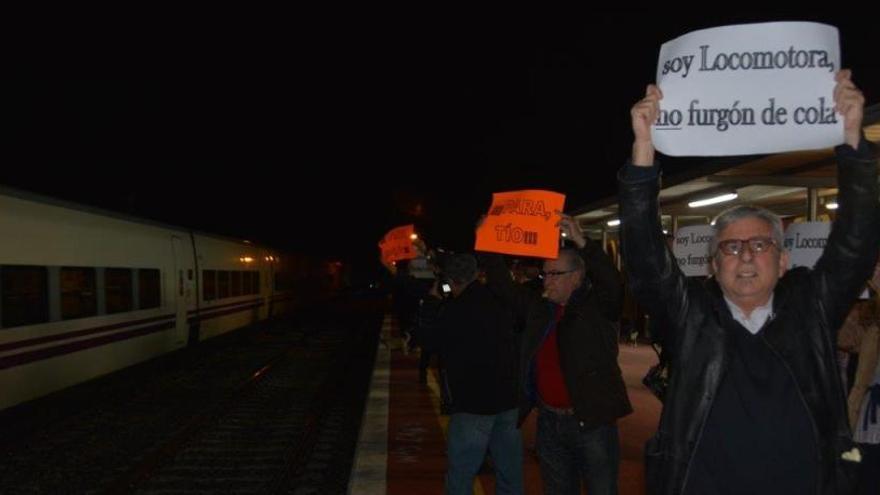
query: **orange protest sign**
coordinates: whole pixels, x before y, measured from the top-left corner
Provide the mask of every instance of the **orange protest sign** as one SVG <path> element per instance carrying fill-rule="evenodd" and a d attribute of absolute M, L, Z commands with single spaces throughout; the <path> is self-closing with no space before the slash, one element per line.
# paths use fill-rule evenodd
<path fill-rule="evenodd" d="M 391 229 L 382 239 L 379 244 L 382 254 L 382 259 L 388 264 L 396 261 L 416 258 L 419 255 L 413 245 L 414 226 L 410 224 Z"/>
<path fill-rule="evenodd" d="M 492 206 L 482 226 L 478 229 L 475 250 L 544 258 L 557 258 L 559 245 L 559 229 L 556 225 L 559 220 L 556 210 L 563 211 L 565 195 L 551 191 L 537 190 L 524 190 L 493 194 Z"/>

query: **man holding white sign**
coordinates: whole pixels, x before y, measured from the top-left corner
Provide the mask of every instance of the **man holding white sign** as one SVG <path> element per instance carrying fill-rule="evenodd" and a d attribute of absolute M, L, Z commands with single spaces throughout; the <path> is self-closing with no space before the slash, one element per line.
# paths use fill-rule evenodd
<path fill-rule="evenodd" d="M 543 265 L 544 297 L 516 283 L 499 255 L 483 254 L 488 287 L 499 299 L 504 301 L 524 326 L 521 342 L 519 370 L 520 388 L 519 424 L 533 409 L 538 408 L 536 443 L 544 495 L 566 495 L 580 493 L 582 483 L 591 495 L 616 495 L 620 457 L 617 419 L 633 412 L 618 361 L 618 325 L 622 301 L 622 287 L 618 271 L 600 245 L 587 238 L 574 218 L 559 212 L 559 229 L 577 248 L 563 247 L 556 258 L 545 260 Z"/>
<path fill-rule="evenodd" d="M 847 494 L 860 456 L 850 436 L 835 358 L 835 334 L 872 271 L 880 245 L 877 163 L 861 133 L 864 99 L 850 79 L 850 71 L 842 70 L 834 77 L 833 106 L 843 127 L 843 144 L 836 147 L 840 208 L 824 251 L 814 268 L 801 267 L 787 271 L 788 253 L 784 250 L 781 220 L 763 208 L 740 206 L 727 211 L 717 218 L 709 253 L 714 277 L 703 283 L 686 279 L 665 246 L 658 215 L 659 168 L 654 162 L 653 123 L 657 122 L 662 92 L 652 84 L 631 112 L 634 139 L 632 161 L 619 172 L 622 246 L 633 292 L 644 303 L 665 308 L 670 323 L 665 341 L 673 348 L 672 379 L 657 433 L 645 448 L 648 493 L 689 495 L 759 493 L 778 494 Z"/>

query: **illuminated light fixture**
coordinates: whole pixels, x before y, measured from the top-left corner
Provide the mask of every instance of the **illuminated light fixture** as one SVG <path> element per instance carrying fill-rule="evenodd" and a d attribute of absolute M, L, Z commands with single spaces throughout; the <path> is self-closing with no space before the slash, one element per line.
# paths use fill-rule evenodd
<path fill-rule="evenodd" d="M 251 263 L 255 260 L 252 257 L 248 256 L 242 256 L 244 257 L 240 257 L 240 261 L 244 263 Z"/>
<path fill-rule="evenodd" d="M 668 230 L 664 229 L 662 230 L 663 234 L 667 235 L 668 234 Z"/>
<path fill-rule="evenodd" d="M 563 237 L 567 237 L 567 233 L 566 232 L 562 232 L 561 235 Z"/>
<path fill-rule="evenodd" d="M 416 233 L 412 233 L 410 236 L 411 241 L 412 240 L 414 240 L 418 239 L 418 235 Z"/>
<path fill-rule="evenodd" d="M 607 222 L 607 226 L 612 227 L 619 226 L 621 222 L 619 219 L 615 219 Z"/>
<path fill-rule="evenodd" d="M 826 209 L 830 210 L 834 210 L 838 209 L 839 206 L 837 202 L 829 202 L 825 204 Z"/>
<path fill-rule="evenodd" d="M 688 203 L 688 207 L 695 208 L 715 204 L 733 200 L 738 197 L 738 193 L 728 193 L 719 196 L 691 202 Z"/>

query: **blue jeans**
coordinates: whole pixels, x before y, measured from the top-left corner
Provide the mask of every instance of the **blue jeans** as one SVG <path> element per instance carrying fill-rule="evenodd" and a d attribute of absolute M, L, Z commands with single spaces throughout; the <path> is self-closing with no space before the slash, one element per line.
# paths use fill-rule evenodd
<path fill-rule="evenodd" d="M 580 481 L 583 480 L 590 495 L 616 495 L 620 453 L 619 448 L 618 430 L 616 425 L 603 425 L 591 430 L 583 430 L 574 415 L 557 414 L 540 408 L 537 422 L 536 449 L 539 460 L 544 495 L 576 495 L 580 493 Z"/>
<path fill-rule="evenodd" d="M 523 451 L 521 435 L 517 427 L 518 409 L 512 409 L 495 415 L 483 415 L 464 413 L 451 414 L 448 430 L 447 447 L 448 468 L 446 478 L 446 495 L 472 494 L 474 480 L 483 462 L 487 449 L 491 454 L 495 468 L 496 486 L 496 494 L 524 494 L 523 469 Z"/>

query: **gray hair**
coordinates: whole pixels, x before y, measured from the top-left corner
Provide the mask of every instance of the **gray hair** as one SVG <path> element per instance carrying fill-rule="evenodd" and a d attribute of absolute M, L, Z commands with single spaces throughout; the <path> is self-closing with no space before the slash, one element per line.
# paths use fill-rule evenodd
<path fill-rule="evenodd" d="M 782 251 L 784 238 L 782 221 L 780 217 L 771 211 L 761 207 L 752 205 L 740 205 L 726 209 L 713 219 L 713 236 L 710 246 L 710 254 L 713 255 L 717 252 L 718 244 L 718 235 L 726 228 L 737 221 L 749 218 L 755 218 L 763 221 L 772 227 L 772 236 L 779 250 Z"/>
<path fill-rule="evenodd" d="M 580 271 L 582 277 L 586 272 L 586 265 L 578 250 L 568 247 L 564 247 L 559 250 L 558 258 L 562 259 L 563 257 L 567 259 L 567 263 L 570 270 Z"/>
<path fill-rule="evenodd" d="M 457 284 L 462 285 L 466 285 L 477 279 L 478 273 L 478 266 L 476 258 L 471 254 L 463 253 L 449 255 L 444 261 L 442 271 L 444 275 Z"/>

